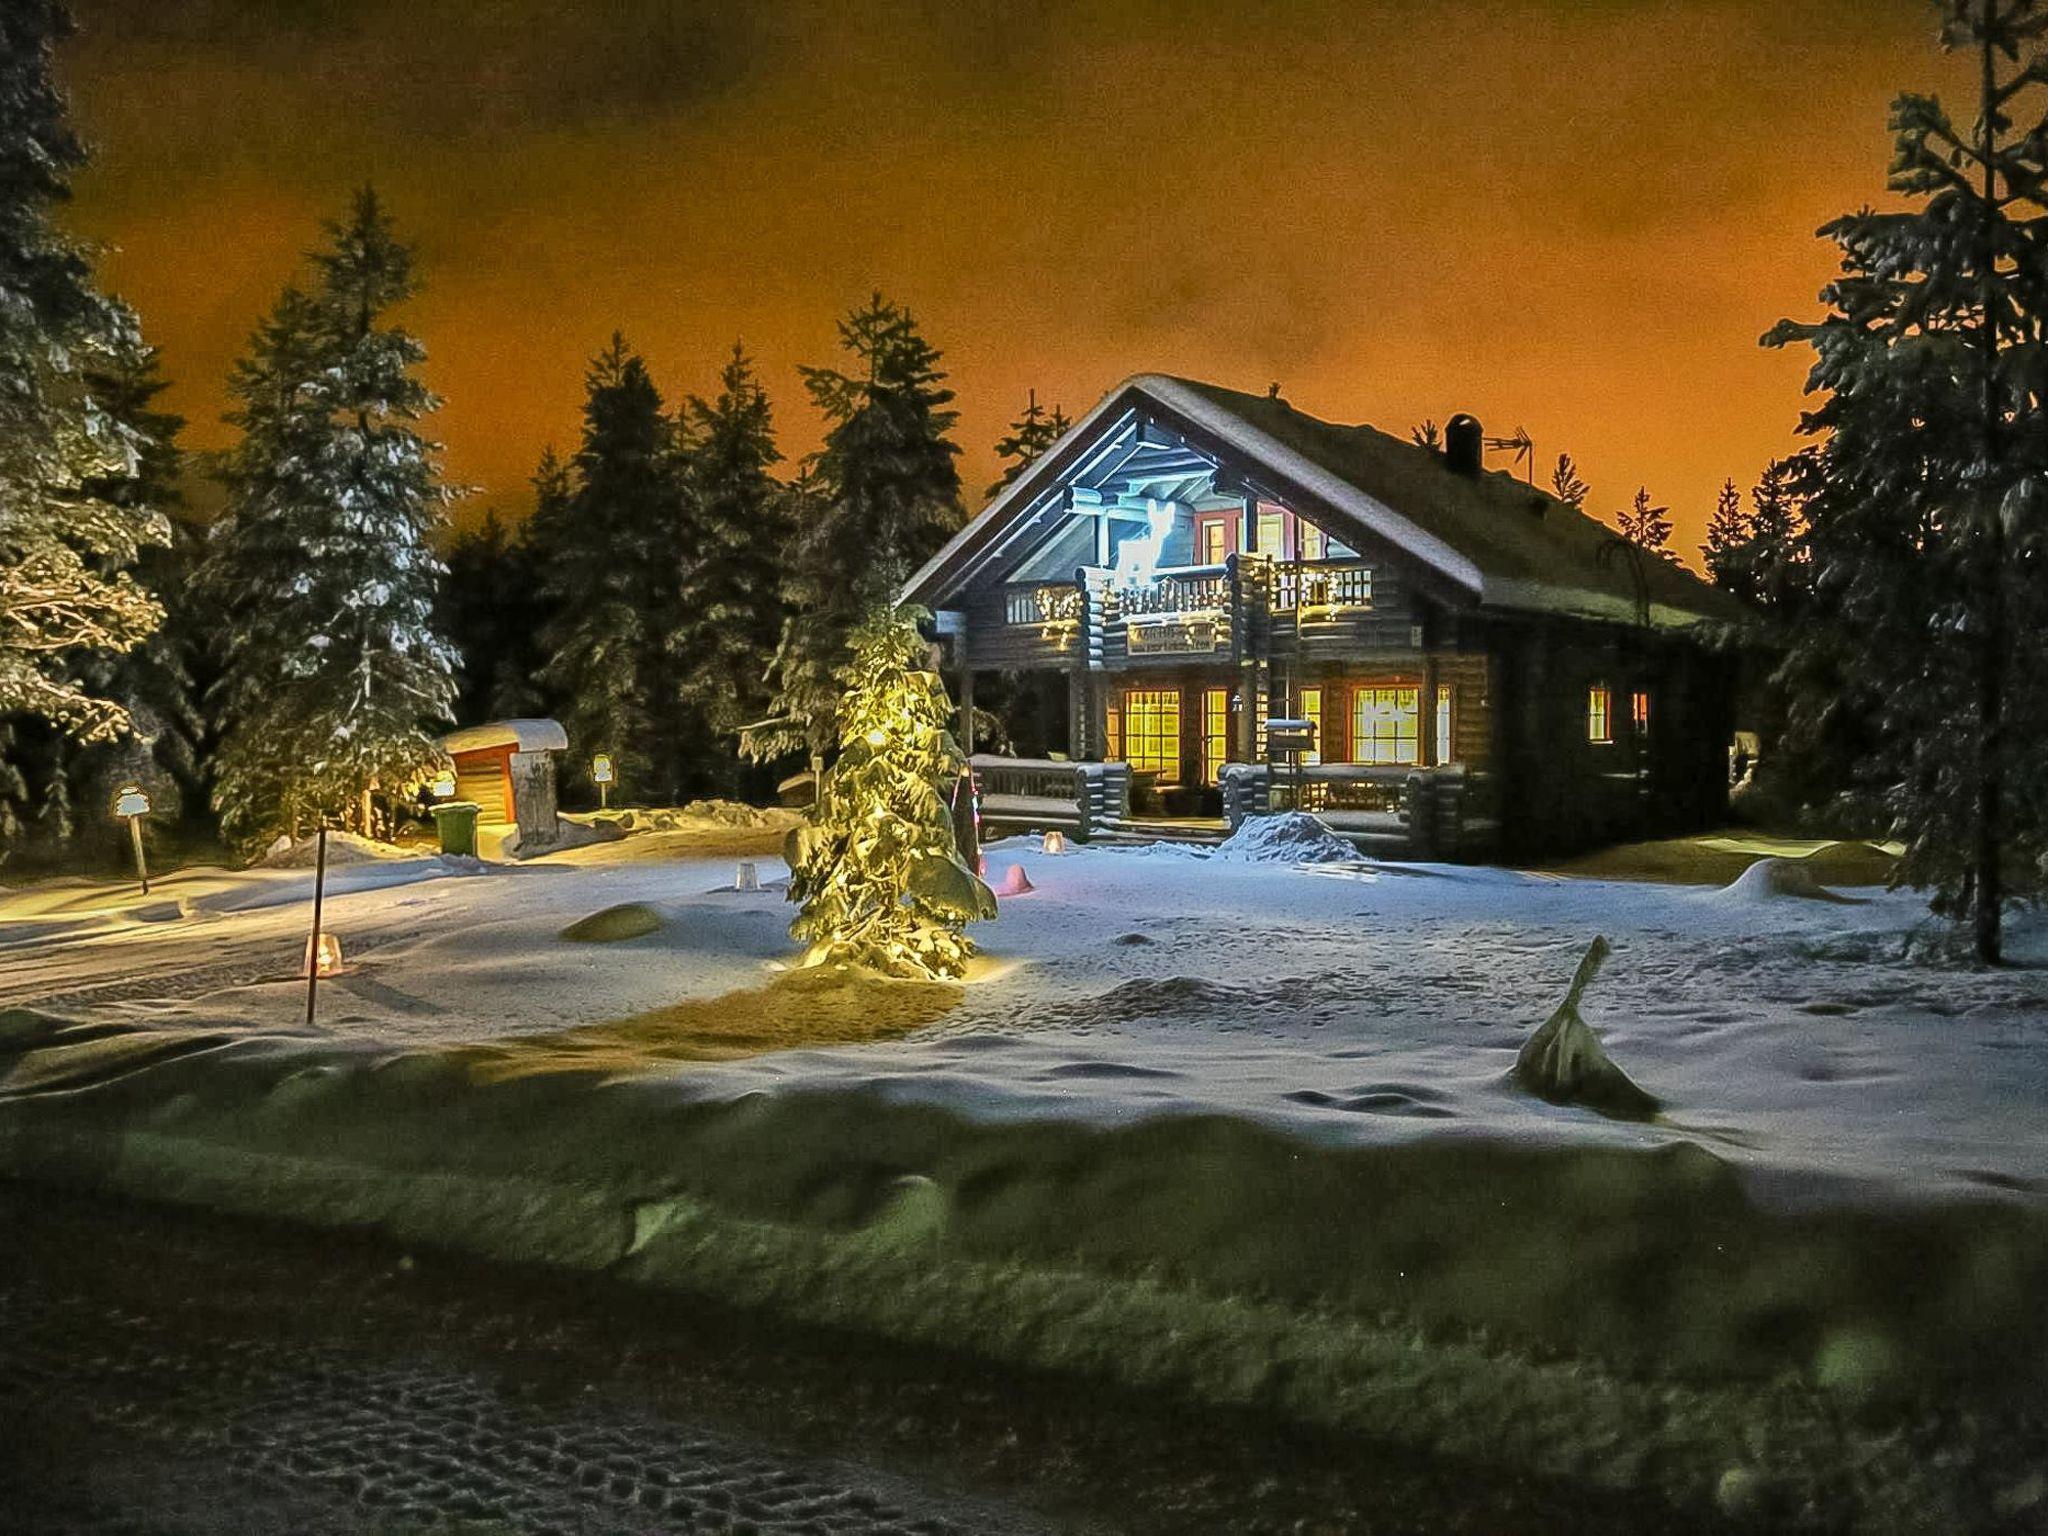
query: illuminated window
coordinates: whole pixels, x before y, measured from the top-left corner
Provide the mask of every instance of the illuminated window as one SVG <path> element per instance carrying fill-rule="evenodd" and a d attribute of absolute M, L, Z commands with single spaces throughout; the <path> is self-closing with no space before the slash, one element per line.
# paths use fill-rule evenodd
<path fill-rule="evenodd" d="M 1155 773 L 1160 784 L 1179 783 L 1181 742 L 1180 691 L 1176 689 L 1127 691 L 1124 696 L 1122 731 L 1123 756 L 1134 771 Z"/>
<path fill-rule="evenodd" d="M 1445 765 L 1455 761 L 1453 734 L 1454 726 L 1454 709 L 1453 686 L 1441 683 L 1437 688 L 1435 702 L 1435 726 L 1434 765 Z"/>
<path fill-rule="evenodd" d="M 1276 559 L 1283 558 L 1285 553 L 1285 513 L 1278 511 L 1262 511 L 1258 515 L 1256 526 L 1256 551 Z"/>
<path fill-rule="evenodd" d="M 1204 565 L 1221 565 L 1225 563 L 1233 545 L 1236 520 L 1235 513 L 1197 516 L 1195 528 L 1197 562 Z"/>
<path fill-rule="evenodd" d="M 1589 689 L 1587 711 L 1587 735 L 1589 742 L 1600 744 L 1613 742 L 1612 698 L 1611 691 L 1605 684 L 1593 686 Z"/>
<path fill-rule="evenodd" d="M 1208 688 L 1203 691 L 1203 706 L 1201 748 L 1202 754 L 1202 783 L 1214 784 L 1219 781 L 1221 765 L 1227 761 L 1230 729 L 1229 690 L 1222 688 Z"/>
<path fill-rule="evenodd" d="M 1413 764 L 1418 761 L 1419 739 L 1419 688 L 1411 684 L 1357 687 L 1352 694 L 1351 761 L 1366 764 Z"/>
<path fill-rule="evenodd" d="M 1306 764 L 1315 764 L 1322 761 L 1323 690 L 1318 686 L 1301 689 L 1300 704 L 1303 718 L 1310 722 L 1313 727 L 1314 746 L 1302 754 L 1301 761 Z"/>
<path fill-rule="evenodd" d="M 1651 696 L 1647 690 L 1638 689 L 1631 693 L 1631 720 L 1634 731 L 1639 735 L 1645 735 L 1649 731 L 1651 716 Z"/>
<path fill-rule="evenodd" d="M 1305 521 L 1296 519 L 1296 530 L 1299 558 L 1305 561 L 1320 561 L 1326 557 L 1326 537 L 1321 529 Z"/>

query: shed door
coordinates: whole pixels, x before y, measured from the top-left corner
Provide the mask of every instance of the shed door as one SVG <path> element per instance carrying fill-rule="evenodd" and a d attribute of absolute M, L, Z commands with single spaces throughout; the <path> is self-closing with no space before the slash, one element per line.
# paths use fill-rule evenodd
<path fill-rule="evenodd" d="M 506 758 L 498 754 L 480 755 L 459 757 L 456 762 L 457 798 L 474 802 L 479 806 L 479 822 L 489 823 L 513 821 L 513 815 L 507 790 Z"/>

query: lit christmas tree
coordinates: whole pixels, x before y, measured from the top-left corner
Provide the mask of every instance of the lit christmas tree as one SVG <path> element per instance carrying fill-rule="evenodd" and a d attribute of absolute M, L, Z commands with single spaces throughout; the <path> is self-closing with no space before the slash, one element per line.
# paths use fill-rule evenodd
<path fill-rule="evenodd" d="M 938 676 L 929 669 L 916 611 L 879 608 L 855 628 L 841 719 L 840 753 L 823 786 L 815 821 L 795 834 L 789 895 L 802 906 L 790 932 L 808 945 L 805 964 L 851 963 L 901 978 L 957 979 L 974 951 L 963 930 L 968 920 L 995 916 L 995 897 L 961 858 L 947 801 L 966 764 L 949 728 L 953 708 Z"/>

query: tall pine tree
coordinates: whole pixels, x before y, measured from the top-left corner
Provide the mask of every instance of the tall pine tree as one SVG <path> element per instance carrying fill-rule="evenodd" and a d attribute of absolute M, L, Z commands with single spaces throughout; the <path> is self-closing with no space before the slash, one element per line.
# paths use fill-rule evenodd
<path fill-rule="evenodd" d="M 771 405 L 742 346 L 736 344 L 720 375 L 720 390 L 711 402 L 692 396 L 685 407 L 692 442 L 687 475 L 691 538 L 683 553 L 678 625 L 673 642 L 681 667 L 681 694 L 716 736 L 736 742 L 742 727 L 762 719 L 770 703 L 766 669 L 786 617 L 780 585 L 793 508 L 790 492 L 771 473 L 781 456 L 775 443 Z M 738 759 L 721 759 L 718 776 L 726 793 L 739 792 Z"/>
<path fill-rule="evenodd" d="M 67 121 L 66 101 L 54 75 L 54 45 L 69 33 L 69 14 L 59 0 L 11 0 L 0 12 L 0 714 L 35 714 L 80 740 L 110 740 L 128 727 L 124 709 L 84 685 L 74 665 L 85 653 L 121 654 L 135 647 L 159 625 L 161 610 L 130 574 L 142 550 L 168 536 L 164 518 L 146 506 L 108 499 L 103 486 L 132 478 L 144 439 L 95 398 L 91 378 L 141 349 L 133 313 L 96 291 L 84 252 L 55 228 L 51 211 L 69 197 L 71 176 L 87 158 Z"/>
<path fill-rule="evenodd" d="M 1572 506 L 1583 508 L 1591 489 L 1581 476 L 1573 457 L 1568 453 L 1560 453 L 1551 477 L 1550 486 L 1553 495 Z"/>
<path fill-rule="evenodd" d="M 1675 561 L 1677 556 L 1668 548 L 1673 526 L 1666 507 L 1653 505 L 1647 487 L 1639 488 L 1630 507 L 1618 513 L 1618 528 L 1622 537 L 1635 546 L 1668 561 Z"/>
<path fill-rule="evenodd" d="M 1830 312 L 1817 323 L 1780 323 L 1766 345 L 1809 344 L 1817 355 L 1808 390 L 1824 398 L 1801 422 L 1819 441 L 1802 459 L 1813 586 L 1810 621 L 1801 625 L 1787 677 L 1831 680 L 1832 693 L 1800 692 L 1794 721 L 1819 734 L 1841 712 L 1865 715 L 1877 726 L 1865 782 L 1907 848 L 1902 878 L 1933 885 L 1943 908 L 1970 915 L 1974 950 L 1986 964 L 2001 958 L 2003 903 L 2015 887 L 2032 881 L 2048 838 L 2048 768 L 2041 751 L 2048 734 L 2048 593 L 2044 593 L 2043 482 L 2048 470 L 2048 107 L 2044 107 L 2048 11 L 2039 0 L 1947 0 L 1941 42 L 1970 56 L 1976 81 L 1973 125 L 1959 128 L 1937 98 L 1906 93 L 1893 104 L 1890 188 L 1911 206 L 1844 216 L 1821 231 L 1842 249 L 1842 274 L 1821 293 Z"/>
<path fill-rule="evenodd" d="M 791 610 L 774 663 L 776 728 L 748 733 L 747 751 L 766 759 L 805 748 L 819 762 L 838 740 L 838 705 L 850 659 L 848 636 L 863 614 L 891 599 L 905 578 L 944 543 L 964 519 L 952 429 L 956 419 L 939 352 L 922 337 L 909 311 L 877 295 L 839 324 L 841 344 L 854 363 L 852 369 L 805 368 L 804 383 L 829 424 L 824 447 L 810 464 L 784 585 Z"/>
<path fill-rule="evenodd" d="M 507 527 L 494 510 L 488 510 L 481 523 L 450 541 L 437 615 L 437 626 L 459 653 L 457 719 L 467 723 L 535 715 L 544 710 L 539 691 L 539 624 L 538 569 L 526 531 Z"/>
<path fill-rule="evenodd" d="M 1751 546 L 1753 529 L 1732 476 L 1724 482 L 1709 520 L 1701 552 L 1708 575 L 1718 585 L 1751 601 L 1755 600 L 1754 584 L 1747 555 Z"/>
<path fill-rule="evenodd" d="M 675 630 L 685 518 L 682 466 L 673 425 L 642 359 L 616 334 L 587 370 L 584 430 L 570 484 L 541 484 L 542 499 L 567 493 L 556 507 L 543 506 L 534 534 L 549 615 L 542 637 L 543 681 L 572 740 L 571 773 L 586 781 L 592 754 L 608 754 L 619 776 L 618 793 L 656 803 L 673 798 L 685 771 L 680 688 L 669 642 Z"/>
<path fill-rule="evenodd" d="M 999 479 L 988 487 L 985 497 L 993 499 L 1060 438 L 1072 425 L 1056 403 L 1049 412 L 1037 402 L 1035 388 L 1027 391 L 1027 404 L 1020 416 L 1011 422 L 1007 434 L 996 443 L 996 451 L 1002 467 Z"/>
<path fill-rule="evenodd" d="M 441 481 L 433 445 L 416 428 L 440 403 L 417 378 L 425 348 L 387 316 L 413 292 L 410 257 L 373 192 L 365 188 L 313 258 L 315 285 L 286 290 L 229 381 L 241 440 L 222 460 L 228 506 L 214 533 L 205 575 L 222 637 L 222 676 L 213 691 L 222 730 L 215 797 L 228 834 L 245 844 L 343 817 L 370 832 L 373 790 L 401 794 L 441 758 L 432 734 L 451 715 L 455 655 L 432 627 L 436 588 L 443 571 L 431 548 L 453 494 Z"/>

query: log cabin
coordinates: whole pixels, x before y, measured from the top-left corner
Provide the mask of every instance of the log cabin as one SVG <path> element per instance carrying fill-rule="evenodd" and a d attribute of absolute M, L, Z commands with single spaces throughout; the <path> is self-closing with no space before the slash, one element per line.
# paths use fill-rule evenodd
<path fill-rule="evenodd" d="M 1441 452 L 1371 428 L 1320 421 L 1283 400 L 1173 377 L 1141 374 L 1115 388 L 910 578 L 902 597 L 930 611 L 942 661 L 954 682 L 986 827 L 1062 827 L 1081 837 L 1152 832 L 1219 835 L 1248 816 L 1301 805 L 1370 851 L 1395 856 L 1516 860 L 1711 826 L 1724 816 L 1737 670 L 1728 642 L 1748 616 L 1737 600 L 1508 472 L 1485 468 L 1486 438 L 1470 415 L 1452 418 Z M 1015 758 L 974 751 L 976 682 L 1000 673 L 1013 719 L 1041 722 Z"/>

